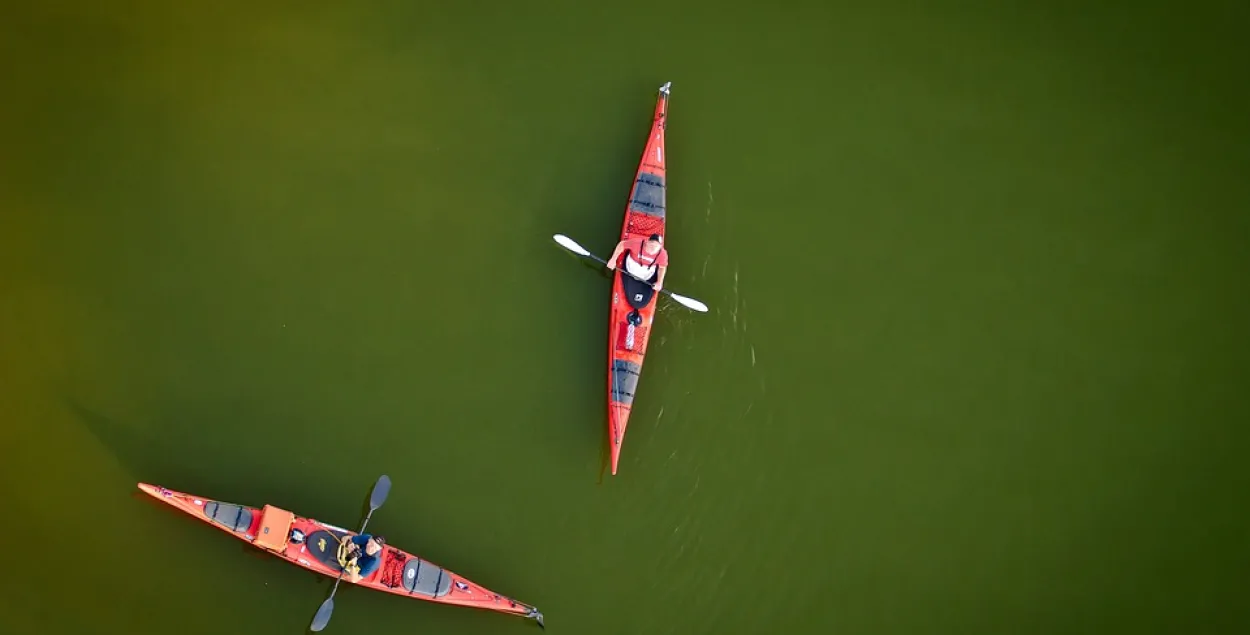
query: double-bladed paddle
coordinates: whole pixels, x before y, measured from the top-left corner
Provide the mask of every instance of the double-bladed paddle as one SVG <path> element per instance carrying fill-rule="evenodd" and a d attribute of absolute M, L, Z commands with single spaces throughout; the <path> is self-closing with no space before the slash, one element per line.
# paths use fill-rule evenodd
<path fill-rule="evenodd" d="M 552 237 L 558 245 L 580 256 L 589 257 L 606 266 L 607 262 L 603 259 L 593 254 L 571 239 L 561 234 L 557 234 Z M 692 310 L 706 313 L 708 309 L 707 305 L 695 299 L 674 293 L 667 289 L 659 289 L 663 293 L 668 294 L 674 301 Z M 620 267 L 623 273 L 645 283 L 645 281 Z"/>
<path fill-rule="evenodd" d="M 382 506 L 389 494 L 391 487 L 391 481 L 387 475 L 382 475 L 374 486 L 370 499 L 370 509 L 365 518 L 358 534 L 363 532 L 373 512 Z M 310 627 L 311 631 L 318 632 L 324 629 L 330 619 L 334 608 L 333 597 L 346 569 L 342 568 L 330 595 L 319 608 Z"/>

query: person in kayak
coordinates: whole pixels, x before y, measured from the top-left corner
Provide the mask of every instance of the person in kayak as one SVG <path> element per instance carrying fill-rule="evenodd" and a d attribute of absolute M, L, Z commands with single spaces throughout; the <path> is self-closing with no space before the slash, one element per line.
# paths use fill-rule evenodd
<path fill-rule="evenodd" d="M 644 287 L 639 299 L 635 302 L 635 294 L 631 291 L 627 293 L 627 299 L 633 309 L 626 318 L 636 326 L 641 325 L 641 316 L 639 310 L 650 302 L 653 292 L 661 291 L 668 264 L 668 254 L 663 245 L 663 237 L 659 234 L 652 234 L 646 239 L 632 239 L 619 242 L 607 264 L 609 270 L 614 270 L 623 256 L 625 271 L 648 283 L 650 287 Z M 623 278 L 623 283 L 630 282 L 628 278 Z"/>
<path fill-rule="evenodd" d="M 352 583 L 356 583 L 373 573 L 381 563 L 382 553 L 385 542 L 385 537 L 366 534 L 353 536 L 346 544 L 346 570 Z"/>

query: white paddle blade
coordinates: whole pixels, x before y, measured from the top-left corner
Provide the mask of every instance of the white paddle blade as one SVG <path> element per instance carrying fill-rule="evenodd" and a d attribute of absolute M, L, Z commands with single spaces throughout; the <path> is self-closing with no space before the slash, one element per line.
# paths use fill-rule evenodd
<path fill-rule="evenodd" d="M 558 244 L 572 252 L 582 256 L 590 256 L 590 252 L 568 237 L 560 234 L 557 234 L 552 237 Z"/>
<path fill-rule="evenodd" d="M 698 312 L 706 313 L 709 310 L 706 304 L 692 298 L 673 293 L 671 296 L 674 300 L 686 307 Z"/>

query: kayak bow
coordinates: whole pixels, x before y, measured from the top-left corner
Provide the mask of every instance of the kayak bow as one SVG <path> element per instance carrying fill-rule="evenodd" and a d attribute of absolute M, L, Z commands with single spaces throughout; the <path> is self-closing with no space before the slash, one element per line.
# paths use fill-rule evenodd
<path fill-rule="evenodd" d="M 619 457 L 638 384 L 659 294 L 654 293 L 648 285 L 624 274 L 622 265 L 614 277 L 609 320 L 608 393 L 608 415 L 611 471 L 614 476 L 617 472 Z M 671 81 L 660 87 L 650 132 L 635 178 L 625 211 L 621 240 L 645 238 L 653 234 L 665 235 L 665 209 L 666 205 L 665 138 L 666 119 Z M 627 318 L 632 309 L 630 299 L 645 299 L 645 305 L 639 309 L 640 324 L 631 324 Z"/>
<path fill-rule="evenodd" d="M 171 506 L 289 562 L 332 578 L 338 578 L 342 569 L 338 560 L 338 548 L 342 540 L 352 537 L 355 533 L 327 523 L 298 516 L 288 511 L 268 505 L 260 509 L 195 496 L 140 482 L 140 490 Z M 401 596 L 440 603 L 480 608 L 531 618 L 543 626 L 543 615 L 534 607 L 501 595 L 428 561 L 388 545 L 384 547 L 382 562 L 374 572 L 361 579 L 358 585 Z"/>

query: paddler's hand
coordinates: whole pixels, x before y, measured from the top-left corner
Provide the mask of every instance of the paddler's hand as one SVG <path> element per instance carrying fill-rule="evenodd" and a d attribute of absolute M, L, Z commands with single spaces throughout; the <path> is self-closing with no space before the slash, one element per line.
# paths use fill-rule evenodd
<path fill-rule="evenodd" d="M 661 291 L 663 286 L 662 283 L 657 281 L 653 286 L 655 292 L 659 292 Z"/>
<path fill-rule="evenodd" d="M 614 270 L 616 268 L 616 264 L 614 260 L 611 260 L 606 263 L 606 267 L 610 270 Z"/>

